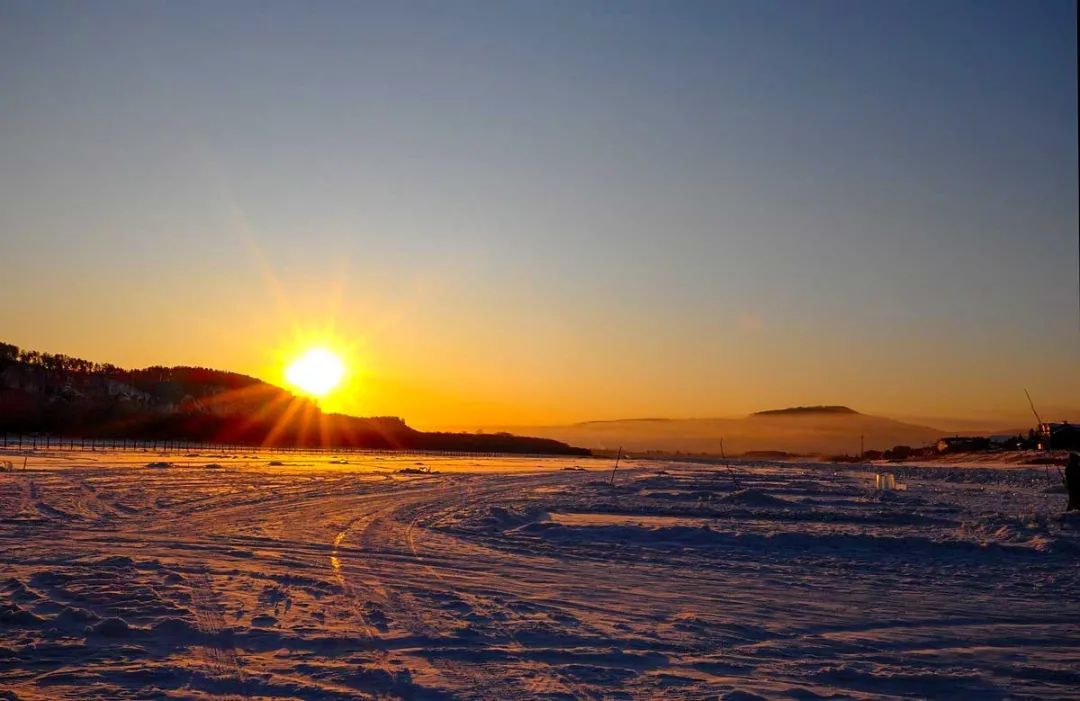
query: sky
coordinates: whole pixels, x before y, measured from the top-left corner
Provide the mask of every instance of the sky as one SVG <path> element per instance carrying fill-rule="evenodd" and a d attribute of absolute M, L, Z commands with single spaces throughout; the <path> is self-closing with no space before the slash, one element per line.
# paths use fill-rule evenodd
<path fill-rule="evenodd" d="M 839 404 L 890 416 L 1012 421 L 1027 418 L 1026 387 L 1048 418 L 1080 418 L 1080 313 L 1078 309 L 1077 44 L 1075 2 L 676 2 L 5 2 L 0 9 L 0 341 L 134 367 L 162 364 L 204 365 L 280 381 L 284 361 L 308 344 L 324 342 L 348 357 L 349 381 L 325 405 L 357 415 L 396 415 L 421 428 L 540 424 L 644 416 L 729 416 L 790 405 Z"/>

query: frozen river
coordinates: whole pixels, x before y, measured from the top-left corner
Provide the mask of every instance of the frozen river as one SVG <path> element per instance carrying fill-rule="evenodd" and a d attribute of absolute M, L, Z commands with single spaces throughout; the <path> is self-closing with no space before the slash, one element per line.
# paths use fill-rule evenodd
<path fill-rule="evenodd" d="M 0 699 L 181 698 L 651 699 L 868 697 L 1069 697 L 1080 687 L 1080 521 L 1061 517 L 1064 500 L 1042 469 L 889 468 L 904 491 L 876 492 L 871 468 L 822 464 L 735 464 L 734 468 L 642 461 L 625 463 L 609 486 L 610 462 L 590 459 L 446 458 L 412 455 L 168 455 L 72 451 L 31 455 L 25 471 L 0 473 Z M 23 454 L 0 455 L 21 467 Z"/>

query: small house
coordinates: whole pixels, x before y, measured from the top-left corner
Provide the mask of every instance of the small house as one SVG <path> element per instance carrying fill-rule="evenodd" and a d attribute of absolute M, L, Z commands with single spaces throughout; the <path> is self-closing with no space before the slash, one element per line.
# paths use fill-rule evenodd
<path fill-rule="evenodd" d="M 1080 425 L 1065 421 L 1060 423 L 1040 423 L 1038 434 L 1039 448 L 1053 450 L 1080 450 Z"/>
<path fill-rule="evenodd" d="M 1019 450 L 1023 448 L 1024 440 L 1022 436 L 1013 434 L 999 434 L 995 435 L 991 435 L 988 439 L 992 448 L 996 450 Z"/>
<path fill-rule="evenodd" d="M 990 449 L 990 443 L 989 439 L 982 437 L 953 436 L 940 438 L 937 443 L 936 447 L 937 453 L 973 452 L 984 451 Z"/>

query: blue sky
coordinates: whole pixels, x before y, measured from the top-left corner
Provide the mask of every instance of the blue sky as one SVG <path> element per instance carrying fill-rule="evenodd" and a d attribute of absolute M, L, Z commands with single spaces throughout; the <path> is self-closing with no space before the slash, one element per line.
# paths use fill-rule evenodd
<path fill-rule="evenodd" d="M 1077 267 L 1077 122 L 1076 5 L 1070 2 L 483 2 L 393 3 L 7 2 L 0 6 L 0 235 L 12 294 L 0 317 L 8 341 L 129 364 L 198 363 L 260 373 L 280 325 L 328 324 L 362 348 L 372 390 L 350 410 L 407 414 L 429 424 L 587 418 L 640 414 L 722 415 L 787 403 L 832 402 L 903 414 L 1001 415 L 1024 409 L 1023 387 L 1063 411 L 1080 403 Z"/>

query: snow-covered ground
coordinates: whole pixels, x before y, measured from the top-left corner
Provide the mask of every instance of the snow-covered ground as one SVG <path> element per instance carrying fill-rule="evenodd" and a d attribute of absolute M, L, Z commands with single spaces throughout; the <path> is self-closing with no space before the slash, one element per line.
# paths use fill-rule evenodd
<path fill-rule="evenodd" d="M 31 455 L 25 471 L 0 473 L 0 698 L 413 698 L 422 699 L 868 697 L 1075 697 L 1080 679 L 1080 519 L 1061 517 L 1065 499 L 1042 467 L 995 469 L 892 466 L 903 491 L 874 492 L 874 473 L 865 466 L 753 463 L 722 466 L 635 462 L 622 465 L 609 486 L 610 460 L 521 458 L 489 459 L 362 455 L 172 455 L 75 452 Z M 0 457 L 22 467 L 22 455 L 9 452 Z"/>

